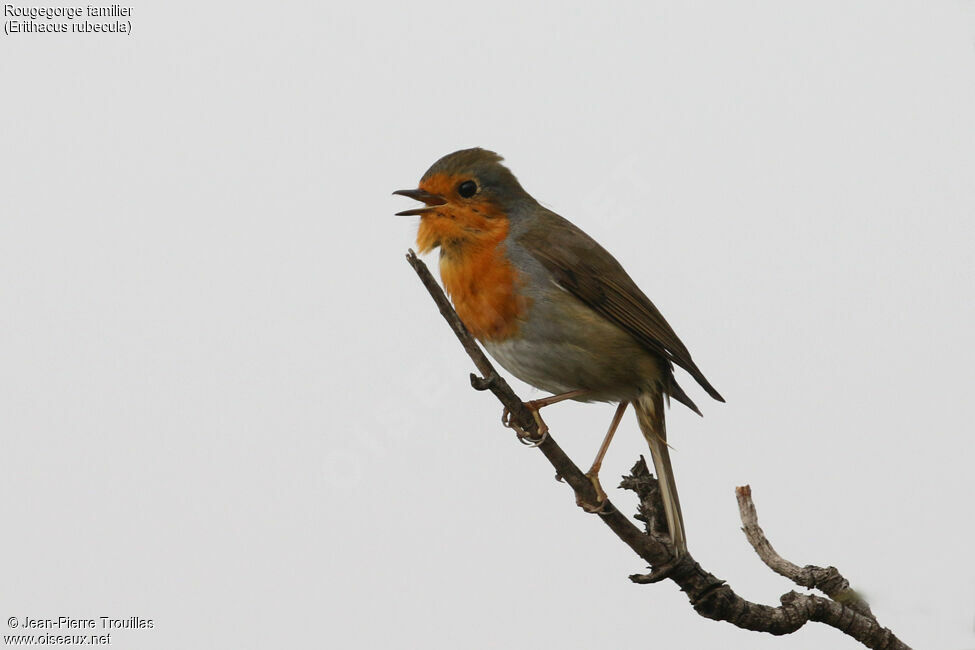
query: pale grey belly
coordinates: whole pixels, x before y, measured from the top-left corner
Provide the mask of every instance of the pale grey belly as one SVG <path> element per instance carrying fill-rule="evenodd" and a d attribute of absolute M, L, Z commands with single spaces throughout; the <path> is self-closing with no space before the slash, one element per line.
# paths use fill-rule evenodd
<path fill-rule="evenodd" d="M 579 303 L 569 304 L 561 302 L 557 305 L 535 303 L 532 308 L 532 318 L 520 327 L 516 336 L 497 342 L 481 341 L 486 350 L 502 367 L 521 380 L 542 390 L 556 394 L 578 389 L 587 390 L 588 394 L 577 399 L 581 401 L 611 401 L 632 400 L 641 392 L 651 389 L 659 389 L 665 372 L 665 362 L 645 348 L 623 330 Z"/>

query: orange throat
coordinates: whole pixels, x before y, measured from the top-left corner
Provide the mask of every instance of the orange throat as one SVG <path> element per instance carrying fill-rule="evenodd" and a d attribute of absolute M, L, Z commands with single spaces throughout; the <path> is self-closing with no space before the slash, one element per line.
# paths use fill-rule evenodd
<path fill-rule="evenodd" d="M 527 299 L 518 292 L 517 274 L 504 252 L 504 241 L 508 232 L 508 220 L 503 216 L 488 218 L 479 212 L 475 214 L 460 214 L 455 208 L 448 211 L 438 209 L 422 217 L 417 237 L 418 248 L 422 254 L 439 245 L 441 249 L 440 264 L 441 278 L 459 316 L 473 336 L 481 340 L 496 341 L 505 339 L 517 333 L 519 321 L 527 307 Z"/>

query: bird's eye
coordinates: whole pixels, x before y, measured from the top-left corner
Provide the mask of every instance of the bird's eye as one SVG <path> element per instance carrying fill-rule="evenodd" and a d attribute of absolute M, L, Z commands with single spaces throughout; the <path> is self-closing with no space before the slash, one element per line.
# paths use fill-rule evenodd
<path fill-rule="evenodd" d="M 461 197 L 465 198 L 469 198 L 473 196 L 477 191 L 477 186 L 475 182 L 470 180 L 468 180 L 459 184 L 458 188 L 458 192 Z"/>

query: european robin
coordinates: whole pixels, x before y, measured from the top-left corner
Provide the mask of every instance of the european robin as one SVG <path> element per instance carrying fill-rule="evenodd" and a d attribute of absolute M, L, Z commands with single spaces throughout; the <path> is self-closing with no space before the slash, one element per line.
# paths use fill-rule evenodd
<path fill-rule="evenodd" d="M 663 404 L 671 398 L 701 413 L 674 378 L 674 364 L 686 370 L 714 400 L 724 401 L 692 359 L 690 353 L 655 306 L 611 254 L 574 224 L 539 204 L 521 185 L 497 154 L 477 147 L 451 153 L 436 161 L 423 176 L 417 189 L 393 192 L 426 204 L 397 214 L 420 216 L 416 245 L 421 253 L 440 247 L 439 269 L 444 287 L 463 323 L 499 364 L 521 380 L 554 396 L 527 403 L 534 410 L 563 400 L 619 402 L 619 406 L 588 475 L 602 501 L 606 498 L 597 478 L 601 462 L 627 405 L 633 404 L 642 433 L 648 443 L 660 486 L 670 536 L 678 556 L 686 554 L 686 539 L 667 441 Z"/>

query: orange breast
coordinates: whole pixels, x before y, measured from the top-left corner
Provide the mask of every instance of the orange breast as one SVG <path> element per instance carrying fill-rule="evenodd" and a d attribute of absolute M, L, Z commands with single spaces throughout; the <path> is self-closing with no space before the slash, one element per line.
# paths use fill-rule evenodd
<path fill-rule="evenodd" d="M 418 237 L 418 246 L 422 253 L 438 245 L 441 249 L 440 266 L 442 280 L 460 318 L 477 339 L 494 341 L 502 340 L 515 334 L 518 328 L 518 320 L 527 307 L 527 299 L 518 292 L 518 275 L 504 254 L 503 243 L 508 231 L 508 220 L 503 217 L 486 217 L 483 211 L 475 214 L 460 214 L 455 208 L 448 212 L 438 211 L 422 217 Z"/>
<path fill-rule="evenodd" d="M 466 252 L 442 250 L 440 265 L 443 282 L 460 318 L 475 337 L 482 340 L 496 341 L 505 339 L 517 333 L 519 317 L 526 311 L 526 299 L 518 293 L 516 273 L 497 242 L 492 245 L 471 246 Z"/>

